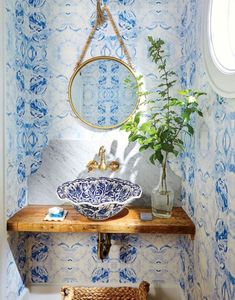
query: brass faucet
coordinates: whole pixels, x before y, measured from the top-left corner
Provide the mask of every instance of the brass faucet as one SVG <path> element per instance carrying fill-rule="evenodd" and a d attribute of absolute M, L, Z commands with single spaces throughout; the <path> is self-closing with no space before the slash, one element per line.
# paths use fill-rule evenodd
<path fill-rule="evenodd" d="M 119 162 L 117 161 L 111 161 L 111 162 L 107 164 L 106 162 L 106 158 L 105 153 L 106 151 L 103 145 L 99 149 L 98 155 L 99 157 L 99 163 L 95 160 L 89 161 L 87 165 L 88 172 L 93 171 L 98 169 L 102 171 L 104 171 L 110 169 L 113 171 L 115 171 L 119 169 Z"/>
<path fill-rule="evenodd" d="M 107 169 L 106 160 L 105 154 L 106 150 L 105 150 L 104 146 L 101 146 L 99 149 L 98 155 L 100 160 L 100 162 L 98 166 L 99 170 L 103 171 Z"/>

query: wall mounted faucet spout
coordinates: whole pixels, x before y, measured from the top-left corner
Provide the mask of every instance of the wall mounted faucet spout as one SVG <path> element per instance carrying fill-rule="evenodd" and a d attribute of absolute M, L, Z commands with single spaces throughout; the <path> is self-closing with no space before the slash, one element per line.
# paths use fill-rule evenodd
<path fill-rule="evenodd" d="M 102 171 L 107 169 L 106 160 L 105 154 L 106 150 L 105 150 L 104 146 L 101 146 L 99 149 L 99 155 L 98 153 L 100 161 L 99 166 L 99 170 L 101 170 Z"/>
<path fill-rule="evenodd" d="M 120 165 L 118 161 L 111 161 L 110 163 L 106 163 L 106 151 L 104 147 L 105 146 L 101 146 L 98 152 L 99 162 L 98 162 L 95 160 L 89 161 L 87 165 L 88 172 L 93 171 L 98 169 L 102 171 L 108 170 L 109 169 L 113 171 L 114 171 L 118 170 Z"/>

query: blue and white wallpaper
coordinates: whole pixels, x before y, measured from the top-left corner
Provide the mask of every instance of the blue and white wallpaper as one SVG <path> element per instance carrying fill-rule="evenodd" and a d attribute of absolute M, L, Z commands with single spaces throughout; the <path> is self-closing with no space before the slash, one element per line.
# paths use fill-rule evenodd
<path fill-rule="evenodd" d="M 28 245 L 28 235 L 25 233 L 15 233 L 9 235 L 8 240 L 9 245 L 6 250 L 6 279 L 6 299 L 14 300 L 20 298 L 24 292 L 26 283 L 27 283 L 28 269 L 27 249 Z"/>
<path fill-rule="evenodd" d="M 187 148 L 182 157 L 182 196 L 186 209 L 196 225 L 196 236 L 193 253 L 194 261 L 194 270 L 192 279 L 193 287 L 189 299 L 235 299 L 235 265 L 234 261 L 235 253 L 235 237 L 234 233 L 235 209 L 233 201 L 235 194 L 235 158 L 234 154 L 235 116 L 235 99 L 226 99 L 221 97 L 214 92 L 208 81 L 203 61 L 202 52 L 200 48 L 201 28 L 204 5 L 202 0 L 189 2 L 185 9 L 185 16 L 192 14 L 193 18 L 188 26 L 188 17 L 185 17 L 185 29 L 182 34 L 182 38 L 185 42 L 183 53 L 185 62 L 182 68 L 182 85 L 186 87 L 193 86 L 207 92 L 206 99 L 201 102 L 204 115 L 203 119 L 195 120 L 196 134 L 193 140 L 187 142 Z"/>
<path fill-rule="evenodd" d="M 145 279 L 157 285 L 167 282 L 171 283 L 181 281 L 184 285 L 184 267 L 188 262 L 188 257 L 182 265 L 182 257 L 185 257 L 181 245 L 181 239 L 170 239 L 166 236 L 156 236 L 148 234 L 132 235 L 112 235 L 112 247 L 109 255 L 103 262 L 97 258 L 97 234 L 78 233 L 52 234 L 39 233 L 30 235 L 28 252 L 29 258 L 29 280 L 31 284 L 51 283 L 58 284 L 62 283 L 87 286 L 88 285 L 105 285 L 110 286 L 120 284 L 136 284 Z M 177 273 L 172 271 L 177 269 Z"/>
<path fill-rule="evenodd" d="M 8 262 L 8 299 L 17 299 L 21 293 L 25 282 L 29 284 L 62 284 L 67 283 L 92 285 L 109 284 L 137 284 L 143 279 L 147 280 L 152 284 L 177 284 L 185 292 L 185 299 L 235 299 L 235 266 L 234 262 L 235 236 L 235 208 L 232 200 L 235 194 L 234 179 L 235 162 L 234 147 L 235 100 L 222 98 L 213 91 L 208 82 L 200 48 L 201 18 L 203 7 L 203 0 L 166 0 L 158 1 L 148 0 L 144 2 L 139 0 L 106 0 L 128 48 L 137 72 L 145 75 L 147 88 L 154 88 L 158 79 L 155 73 L 155 68 L 148 58 L 146 36 L 151 35 L 165 40 L 170 64 L 180 77 L 180 86 L 198 88 L 208 93 L 201 104 L 205 118 L 194 120 L 196 131 L 194 139 L 185 139 L 186 150 L 181 157 L 182 200 L 187 211 L 196 224 L 197 232 L 194 243 L 184 236 L 134 235 L 113 235 L 110 256 L 102 263 L 96 257 L 96 236 L 92 234 L 49 234 L 39 233 L 14 236 L 9 239 Z M 28 195 L 27 179 L 35 174 L 43 162 L 42 152 L 47 146 L 50 140 L 91 140 L 100 146 L 100 141 L 115 140 L 125 149 L 127 145 L 126 135 L 118 129 L 106 132 L 93 130 L 82 124 L 73 114 L 67 100 L 67 87 L 70 76 L 95 19 L 96 0 L 67 1 L 59 0 L 8 0 L 6 4 L 7 25 L 6 30 L 6 66 L 7 102 L 6 113 L 7 135 L 7 182 L 6 213 L 8 218 L 27 203 Z M 124 59 L 120 46 L 109 24 L 105 24 L 97 31 L 86 58 L 99 55 L 111 55 Z M 38 195 L 43 187 L 37 186 Z M 87 155 L 87 161 L 93 158 Z"/>
<path fill-rule="evenodd" d="M 44 98 L 49 76 L 48 72 L 46 48 L 46 43 L 48 32 L 45 32 L 45 19 L 43 22 L 43 16 L 40 12 L 40 8 L 43 2 L 37 1 L 12 1 L 6 2 L 6 16 L 7 20 L 6 37 L 6 70 L 7 74 L 6 78 L 7 92 L 6 122 L 7 126 L 7 176 L 9 180 L 7 180 L 7 217 L 9 217 L 19 209 L 25 205 L 27 200 L 27 176 L 34 174 L 41 164 L 41 152 L 47 144 L 48 139 L 47 135 L 49 123 L 48 108 Z M 17 199 L 14 198 L 17 192 Z"/>
<path fill-rule="evenodd" d="M 24 118 L 25 109 L 24 100 L 24 91 L 21 84 L 19 84 L 21 76 L 21 66 L 18 65 L 17 53 L 16 48 L 17 40 L 20 35 L 19 31 L 20 22 L 20 12 L 18 15 L 18 4 L 14 1 L 8 0 L 5 6 L 5 15 L 7 21 L 5 25 L 5 45 L 6 49 L 5 53 L 6 69 L 5 67 L 6 93 L 6 105 L 5 109 L 6 113 L 5 119 L 6 125 L 6 176 L 5 212 L 7 219 L 26 204 L 27 185 L 25 171 L 26 167 L 25 151 L 21 148 L 20 133 L 23 129 L 22 123 Z M 26 249 L 26 239 L 21 235 L 16 234 L 12 237 L 9 237 L 3 260 L 7 263 L 5 273 L 7 277 L 6 284 L 6 293 L 7 299 L 18 299 L 23 292 L 27 274 Z"/>
<path fill-rule="evenodd" d="M 153 284 L 161 284 L 180 285 L 185 289 L 189 288 L 184 270 L 189 268 L 190 260 L 183 254 L 184 249 L 181 245 L 183 237 L 160 236 L 150 235 L 124 236 L 113 236 L 110 257 L 102 263 L 96 256 L 96 235 L 84 234 L 31 234 L 28 243 L 28 251 L 29 267 L 28 280 L 30 284 L 60 284 L 65 283 L 98 285 L 103 284 L 137 284 L 144 278 Z M 48 83 L 43 99 L 47 103 L 50 120 L 48 136 L 49 141 L 60 140 L 65 142 L 67 148 L 67 140 L 79 140 L 85 146 L 77 148 L 86 153 L 77 153 L 76 159 L 83 164 L 92 159 L 91 150 L 95 156 L 101 142 L 105 145 L 110 141 L 116 140 L 120 150 L 119 157 L 127 156 L 126 150 L 128 143 L 126 134 L 117 129 L 110 131 L 95 131 L 81 123 L 73 114 L 67 99 L 67 91 L 68 81 L 73 72 L 74 67 L 89 33 L 95 17 L 96 1 L 70 1 L 65 5 L 64 1 L 45 1 L 40 10 L 46 20 L 46 27 L 42 30 L 48 33 L 48 37 L 45 43 L 47 45 Z M 163 36 L 167 41 L 167 51 L 170 56 L 170 62 L 176 69 L 180 71 L 180 38 L 178 26 L 184 8 L 173 1 L 157 2 L 147 0 L 147 5 L 143 5 L 141 1 L 106 1 L 114 17 L 127 46 L 137 73 L 144 73 L 147 79 L 145 85 L 154 88 L 157 77 L 153 64 L 147 59 L 148 51 L 147 35 Z M 89 50 L 86 58 L 98 55 L 111 55 L 125 60 L 118 41 L 109 23 L 103 25 L 97 32 Z M 53 176 L 45 171 L 42 158 L 42 168 L 28 180 L 31 185 L 34 177 L 34 198 L 29 194 L 30 203 L 35 203 L 44 193 L 39 184 L 43 178 L 48 182 Z M 59 162 L 67 158 L 67 152 L 59 156 L 64 147 L 57 149 L 54 141 L 53 146 L 55 154 Z M 129 156 L 129 162 L 138 165 L 138 161 L 134 159 L 138 152 L 136 148 L 131 153 L 133 160 Z M 146 178 L 139 179 L 137 167 L 134 173 L 140 184 L 145 185 Z M 51 153 L 46 152 L 44 157 L 49 162 Z M 89 140 L 91 149 L 85 149 L 89 147 Z M 56 179 L 58 174 L 53 174 Z M 84 262 L 89 261 L 89 266 Z M 29 187 L 30 193 L 33 188 Z M 45 187 L 46 193 L 49 188 Z"/>

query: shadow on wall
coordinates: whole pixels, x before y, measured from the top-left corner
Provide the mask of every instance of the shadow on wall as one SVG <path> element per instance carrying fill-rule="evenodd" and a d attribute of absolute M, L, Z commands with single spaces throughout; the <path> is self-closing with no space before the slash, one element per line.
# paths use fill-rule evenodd
<path fill-rule="evenodd" d="M 121 234 L 113 235 L 112 240 L 112 248 L 109 256 L 101 263 L 98 259 L 96 253 L 96 235 L 92 235 L 85 233 L 66 233 L 60 234 L 56 233 L 52 234 L 44 233 L 11 233 L 9 236 L 9 242 L 18 270 L 13 270 L 9 267 L 7 271 L 12 271 L 9 284 L 19 282 L 18 289 L 10 299 L 18 299 L 25 285 L 29 287 L 30 293 L 30 300 L 46 298 L 55 300 L 59 295 L 60 288 L 64 285 L 87 286 L 119 286 L 123 285 L 136 286 L 143 280 L 150 282 L 150 291 L 148 299 L 161 300 L 179 300 L 184 299 L 181 294 L 182 292 L 174 279 L 174 274 L 165 269 L 166 265 L 161 263 L 162 257 L 170 259 L 175 263 L 175 259 L 178 255 L 172 247 L 175 243 L 160 235 L 156 235 L 152 236 L 148 234 L 136 235 Z M 90 267 L 87 268 L 86 261 L 90 261 Z M 17 277 L 21 276 L 21 282 Z M 41 286 L 31 286 L 37 284 Z"/>
<path fill-rule="evenodd" d="M 24 288 L 27 284 L 28 265 L 27 252 L 27 245 L 28 235 L 27 233 L 9 232 L 8 235 L 8 241 L 9 249 L 7 253 L 7 292 L 7 299 L 16 299 L 21 295 L 24 290 Z M 17 284 L 17 289 L 15 288 Z"/>
<path fill-rule="evenodd" d="M 143 192 L 143 196 L 139 199 L 133 200 L 132 204 L 151 207 L 150 197 L 153 187 L 158 184 L 160 171 L 159 167 L 151 164 L 148 159 L 149 155 L 147 151 L 144 153 L 139 153 L 137 145 L 124 143 L 116 140 L 110 141 L 103 139 L 102 141 L 92 140 L 51 140 L 48 147 L 44 152 L 42 165 L 36 174 L 32 175 L 28 180 L 28 200 L 30 204 L 61 204 L 61 200 L 59 200 L 56 194 L 57 187 L 64 182 L 73 180 L 76 178 L 108 176 L 106 177 L 116 177 L 132 181 L 141 185 Z M 106 149 L 106 158 L 107 162 L 117 159 L 120 163 L 120 168 L 117 172 L 107 171 L 100 171 L 88 172 L 85 167 L 90 160 L 99 160 L 98 153 L 100 145 L 104 145 Z M 181 179 L 171 171 L 170 177 L 172 186 L 175 190 L 175 206 L 180 206 Z"/>

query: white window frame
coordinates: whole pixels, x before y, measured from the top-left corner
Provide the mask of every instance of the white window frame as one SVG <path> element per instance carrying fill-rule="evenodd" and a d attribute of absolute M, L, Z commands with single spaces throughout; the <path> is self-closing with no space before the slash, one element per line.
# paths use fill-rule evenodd
<path fill-rule="evenodd" d="M 235 73 L 225 73 L 218 67 L 214 61 L 210 46 L 210 31 L 209 33 L 210 28 L 209 24 L 210 20 L 210 15 L 212 0 L 203 1 L 202 7 L 202 14 L 203 18 L 202 27 L 202 50 L 205 67 L 209 82 L 215 91 L 220 95 L 227 98 L 235 98 Z M 234 32 L 235 35 L 235 29 Z"/>

